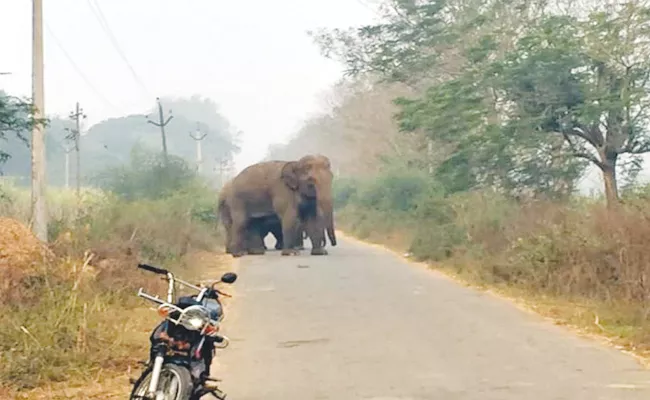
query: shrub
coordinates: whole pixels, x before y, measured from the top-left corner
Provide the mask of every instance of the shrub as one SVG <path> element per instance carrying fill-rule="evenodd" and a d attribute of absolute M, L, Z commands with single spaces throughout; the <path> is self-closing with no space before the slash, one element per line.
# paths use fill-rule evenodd
<path fill-rule="evenodd" d="M 356 195 L 358 190 L 359 181 L 355 179 L 349 178 L 340 178 L 333 181 L 333 191 L 334 197 L 333 199 L 334 207 L 339 208 L 345 207 L 351 203 Z"/>
<path fill-rule="evenodd" d="M 94 179 L 95 183 L 105 190 L 113 193 L 126 200 L 147 199 L 154 199 L 165 197 L 194 184 L 198 180 L 196 172 L 181 158 L 169 154 L 167 164 L 163 155 L 134 147 L 129 165 L 114 167 L 108 169 L 98 174 Z"/>
<path fill-rule="evenodd" d="M 434 193 L 435 183 L 424 173 L 417 171 L 413 171 L 403 168 L 398 169 L 390 169 L 373 180 L 364 184 L 360 185 L 359 190 L 355 198 L 360 206 L 380 210 L 391 212 L 405 212 L 410 211 L 415 208 L 420 198 L 426 194 Z"/>
<path fill-rule="evenodd" d="M 55 256 L 53 260 L 40 264 L 28 274 L 20 274 L 2 297 L 11 301 L 0 301 L 0 313 L 5 316 L 5 323 L 0 325 L 0 335 L 5 339 L 0 347 L 0 387 L 9 386 L 14 389 L 26 389 L 54 381 L 62 381 L 96 374 L 101 370 L 117 368 L 121 370 L 146 356 L 147 332 L 157 319 L 134 294 L 140 286 L 160 294 L 164 283 L 137 269 L 136 264 L 142 261 L 165 265 L 174 269 L 185 268 L 180 258 L 194 249 L 212 251 L 220 239 L 214 219 L 215 193 L 190 174 L 179 173 L 161 181 L 164 188 L 143 185 L 160 177 L 160 168 L 154 164 L 141 170 L 134 164 L 132 169 L 123 168 L 114 193 L 98 189 L 85 188 L 79 205 L 73 191 L 49 189 L 48 193 L 50 246 Z M 0 200 L 0 212 L 26 222 L 29 204 L 21 204 L 21 199 L 29 198 L 29 192 L 3 182 L 5 197 Z M 94 258 L 89 261 L 84 256 L 93 252 Z"/>

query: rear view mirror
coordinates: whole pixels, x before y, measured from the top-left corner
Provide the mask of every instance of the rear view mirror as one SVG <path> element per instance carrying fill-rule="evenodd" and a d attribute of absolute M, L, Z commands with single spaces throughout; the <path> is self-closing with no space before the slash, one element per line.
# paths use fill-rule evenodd
<path fill-rule="evenodd" d="M 229 284 L 231 284 L 235 282 L 237 278 L 237 274 L 232 272 L 227 272 L 223 274 L 221 278 L 221 282 Z"/>

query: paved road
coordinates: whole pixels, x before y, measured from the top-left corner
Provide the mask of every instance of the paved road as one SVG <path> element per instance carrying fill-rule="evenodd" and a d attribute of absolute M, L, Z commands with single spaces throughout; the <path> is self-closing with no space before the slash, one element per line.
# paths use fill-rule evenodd
<path fill-rule="evenodd" d="M 241 258 L 240 279 L 223 329 L 232 340 L 231 346 L 219 352 L 220 365 L 216 371 L 224 380 L 222 387 L 232 400 L 307 400 L 326 399 L 349 400 L 363 399 L 386 400 L 454 399 L 545 400 L 650 399 L 650 370 L 645 370 L 632 358 L 617 351 L 577 337 L 535 316 L 520 310 L 504 300 L 460 286 L 439 274 L 407 263 L 389 252 L 355 242 L 344 240 L 325 257 L 302 256 L 282 257 L 276 252 Z"/>

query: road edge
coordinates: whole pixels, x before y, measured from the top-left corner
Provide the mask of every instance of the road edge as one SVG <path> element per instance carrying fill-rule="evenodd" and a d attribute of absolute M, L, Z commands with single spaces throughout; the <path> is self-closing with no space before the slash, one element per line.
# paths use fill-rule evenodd
<path fill-rule="evenodd" d="M 436 267 L 436 263 L 417 261 L 413 260 L 406 254 L 381 244 L 366 241 L 340 230 L 336 230 L 336 235 L 341 238 L 355 243 L 384 251 L 390 253 L 409 265 L 414 267 L 426 269 L 427 271 L 450 281 L 455 284 L 477 291 L 488 294 L 496 299 L 507 302 L 521 311 L 539 317 L 544 321 L 560 328 L 571 335 L 592 341 L 613 349 L 633 358 L 644 368 L 650 370 L 650 356 L 645 356 L 616 343 L 615 339 L 588 331 L 584 328 L 543 314 L 538 311 L 539 307 L 523 298 L 511 295 L 497 289 L 479 285 L 469 282 L 458 275 L 446 270 Z"/>

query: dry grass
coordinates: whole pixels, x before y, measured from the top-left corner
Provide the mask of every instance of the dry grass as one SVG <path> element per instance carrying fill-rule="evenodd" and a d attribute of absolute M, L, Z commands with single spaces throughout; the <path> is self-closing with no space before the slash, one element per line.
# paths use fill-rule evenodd
<path fill-rule="evenodd" d="M 127 314 L 116 315 L 110 312 L 105 312 L 100 316 L 105 324 L 112 324 L 111 332 L 119 332 L 115 339 L 111 356 L 115 364 L 101 366 L 87 371 L 87 376 L 75 375 L 74 379 L 58 382 L 50 380 L 45 381 L 34 390 L 5 392 L 7 396 L 12 395 L 15 399 L 43 400 L 78 399 L 123 399 L 129 395 L 131 388 L 129 378 L 137 375 L 140 370 L 137 361 L 145 358 L 147 354 L 148 338 L 151 330 L 160 319 L 144 300 L 138 299 L 131 293 L 135 301 Z M 178 260 L 178 270 L 184 270 L 183 277 L 198 280 L 215 280 L 224 272 L 231 269 L 231 257 L 207 251 L 193 251 Z M 154 279 L 151 274 L 142 272 L 142 276 L 150 285 Z M 164 287 L 147 289 L 162 295 Z M 125 313 L 125 309 L 115 308 L 116 312 Z M 0 399 L 3 394 L 0 390 Z"/>
<path fill-rule="evenodd" d="M 5 267 L 7 285 L 1 291 L 0 313 L 5 316 L 0 331 L 4 340 L 0 346 L 0 397 L 27 398 L 94 398 L 89 392 L 94 387 L 102 387 L 103 398 L 111 398 L 104 382 L 122 382 L 116 394 L 122 397 L 128 389 L 127 370 L 147 356 L 148 335 L 159 319 L 136 294 L 139 286 L 156 293 L 164 293 L 164 282 L 136 268 L 137 262 L 148 262 L 165 266 L 187 278 L 216 278 L 224 266 L 225 259 L 213 254 L 220 239 L 215 225 L 196 214 L 196 195 L 185 193 L 158 200 L 127 202 L 109 197 L 93 203 L 75 219 L 65 213 L 51 223 L 48 257 L 36 256 L 43 247 L 24 226 L 11 219 L 11 224 L 0 224 L 0 244 Z M 76 394 L 71 387 L 82 387 L 86 397 Z M 13 244 L 4 246 L 10 238 Z"/>

